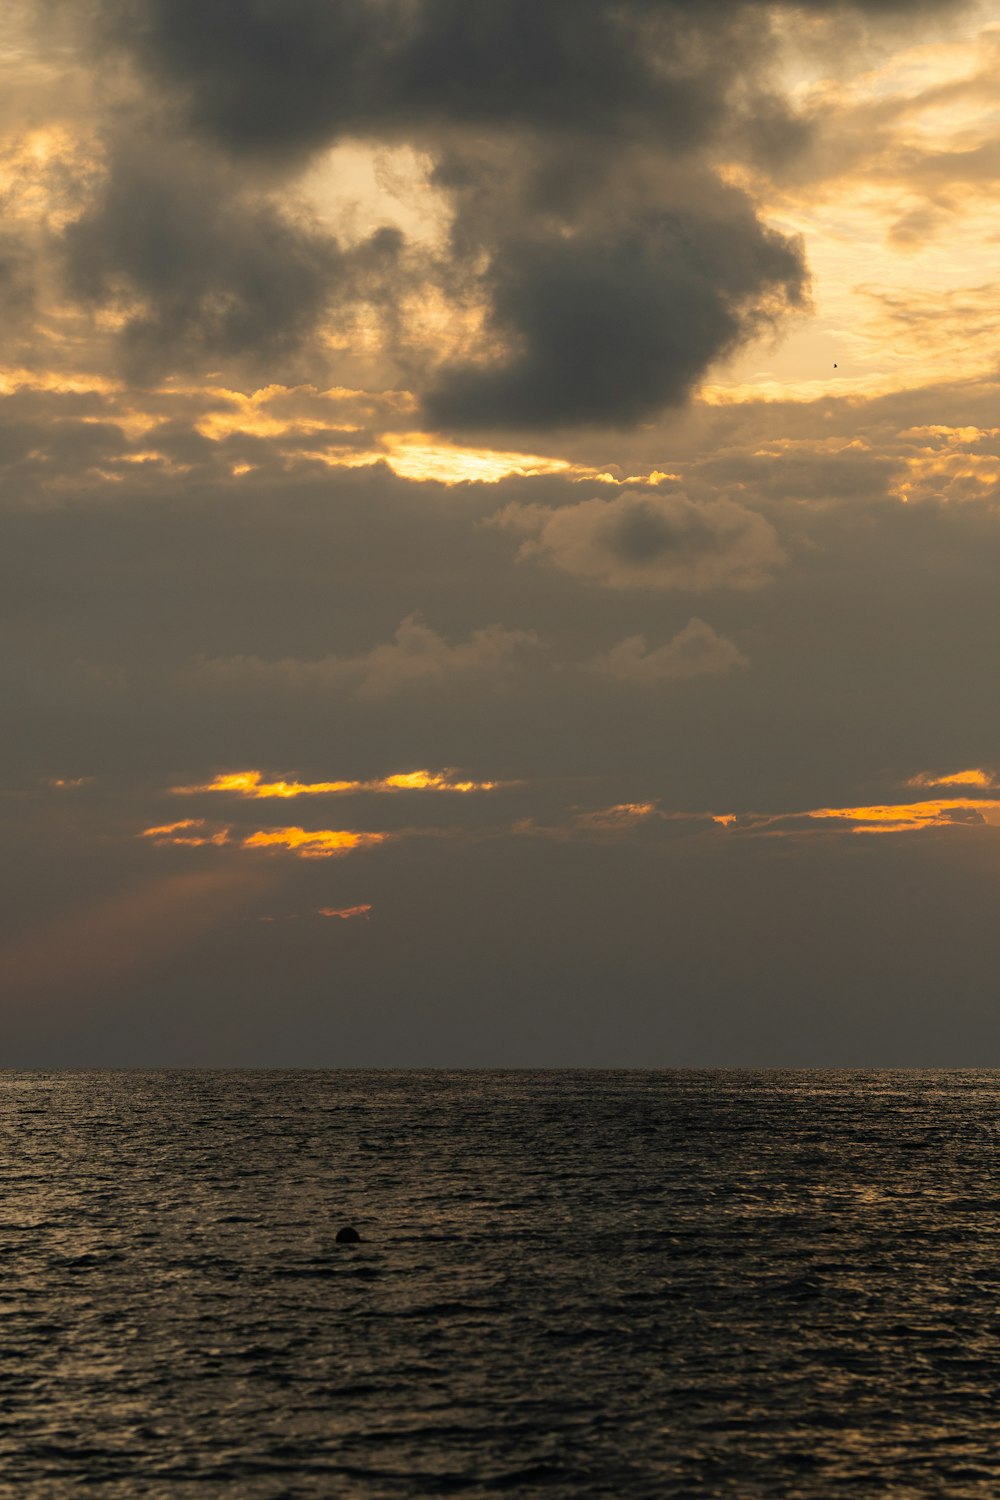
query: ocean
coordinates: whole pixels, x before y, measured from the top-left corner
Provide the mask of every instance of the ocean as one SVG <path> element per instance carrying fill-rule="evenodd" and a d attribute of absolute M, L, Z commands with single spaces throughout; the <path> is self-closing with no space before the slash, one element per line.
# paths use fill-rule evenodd
<path fill-rule="evenodd" d="M 4 1167 L 0 1235 L 0 1494 L 43 1500 L 132 1497 L 345 1497 L 373 1500 L 444 1495 L 578 1497 L 991 1497 L 1000 1493 L 1000 1155 L 1000 1075 L 991 1072 L 481 1071 L 262 1071 L 3 1072 L 0 1077 Z M 361 1234 L 359 1245 L 336 1243 L 345 1225 Z"/>

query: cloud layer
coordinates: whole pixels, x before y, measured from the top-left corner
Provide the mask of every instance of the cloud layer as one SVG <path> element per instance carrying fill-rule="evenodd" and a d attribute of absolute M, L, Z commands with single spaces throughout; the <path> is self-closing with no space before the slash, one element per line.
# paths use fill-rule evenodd
<path fill-rule="evenodd" d="M 23 0 L 15 47 L 0 51 L 0 294 L 7 338 L 0 370 L 1 830 L 0 970 L 12 995 L 9 1062 L 766 1064 L 996 1060 L 998 761 L 1000 393 L 995 368 L 996 7 L 602 0 L 224 0 L 125 0 L 68 6 Z"/>

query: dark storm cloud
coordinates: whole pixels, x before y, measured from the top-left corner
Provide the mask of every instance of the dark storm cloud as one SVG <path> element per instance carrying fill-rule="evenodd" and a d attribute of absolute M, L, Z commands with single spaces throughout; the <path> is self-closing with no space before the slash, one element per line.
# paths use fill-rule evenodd
<path fill-rule="evenodd" d="M 706 13 L 721 27 L 740 7 L 639 4 L 612 5 L 602 0 L 476 0 L 303 0 L 264 4 L 225 0 L 207 7 L 196 0 L 128 0 L 95 12 L 101 36 L 125 46 L 151 75 L 180 93 L 193 124 L 233 149 L 274 157 L 311 151 L 346 133 L 405 134 L 413 130 L 467 124 L 606 131 L 640 127 L 651 115 L 666 136 L 697 141 L 724 107 L 725 84 L 735 65 L 724 50 L 699 46 Z"/>
<path fill-rule="evenodd" d="M 351 252 L 343 252 L 333 239 L 300 222 L 237 180 L 225 165 L 193 147 L 148 136 L 122 133 L 112 146 L 106 179 L 95 200 L 65 231 L 65 250 L 71 287 L 80 298 L 95 305 L 119 304 L 126 310 L 122 339 L 127 368 L 138 374 L 234 356 L 247 358 L 252 364 L 295 355 L 310 338 L 320 317 L 337 301 L 359 299 L 393 261 L 399 249 L 399 236 L 387 229 Z"/>
<path fill-rule="evenodd" d="M 193 123 L 235 149 L 272 155 L 312 150 L 343 134 L 408 132 L 417 127 L 471 124 L 596 132 L 637 130 L 688 145 L 703 138 L 728 108 L 728 87 L 754 64 L 767 44 L 767 7 L 735 0 L 475 0 L 261 0 L 118 0 L 93 11 L 101 37 L 127 47 L 149 73 L 180 92 Z M 792 8 L 824 14 L 850 10 L 896 16 L 937 7 L 908 0 L 809 0 Z"/>
<path fill-rule="evenodd" d="M 447 368 L 426 399 L 432 421 L 452 428 L 511 426 L 527 429 L 595 423 L 630 425 L 666 405 L 680 402 L 709 363 L 741 343 L 769 313 L 802 301 L 804 270 L 798 249 L 788 240 L 763 228 L 741 196 L 731 193 L 721 212 L 679 208 L 635 215 L 631 222 L 594 226 L 568 237 L 558 231 L 506 239 L 496 245 L 488 275 L 492 326 L 514 353 L 484 367 L 470 365 Z"/>
<path fill-rule="evenodd" d="M 767 8 L 737 0 L 548 0 L 217 0 L 121 0 L 72 10 L 92 45 L 126 54 L 153 85 L 149 114 L 175 123 L 160 141 L 118 129 L 106 183 L 66 236 L 72 287 L 91 304 L 124 311 L 123 358 L 132 375 L 237 361 L 287 379 L 300 356 L 317 355 L 316 335 L 329 313 L 374 305 L 412 387 L 423 394 L 425 419 L 447 429 L 544 429 L 594 423 L 625 427 L 684 399 L 709 366 L 803 298 L 806 275 L 800 246 L 761 224 L 747 195 L 722 185 L 698 153 L 708 142 L 741 132 L 765 153 L 794 151 L 798 123 L 771 83 L 772 46 Z M 485 334 L 477 351 L 440 369 L 414 350 L 399 322 L 399 301 L 418 275 L 397 231 L 384 230 L 351 251 L 268 196 L 321 149 L 354 138 L 415 144 L 434 161 L 433 183 L 455 214 L 449 251 L 419 269 L 425 286 L 483 309 Z M 850 7 L 815 0 L 808 10 L 904 14 L 920 6 L 860 3 Z M 681 184 L 671 164 L 696 161 Z"/>

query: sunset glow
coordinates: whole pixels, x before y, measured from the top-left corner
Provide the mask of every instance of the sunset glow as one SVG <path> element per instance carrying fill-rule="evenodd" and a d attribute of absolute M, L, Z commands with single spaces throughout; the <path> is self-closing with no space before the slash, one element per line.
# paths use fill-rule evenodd
<path fill-rule="evenodd" d="M 998 789 L 996 775 L 982 769 L 970 769 L 939 776 L 924 772 L 918 774 L 908 780 L 907 785 L 917 787 L 974 786 L 988 790 Z"/>
<path fill-rule="evenodd" d="M 161 845 L 172 845 L 191 848 L 211 846 L 221 847 L 229 842 L 229 829 L 219 829 L 213 833 L 208 832 L 209 826 L 204 820 L 188 819 L 166 825 L 150 827 L 144 830 L 141 836 Z"/>
<path fill-rule="evenodd" d="M 83 888 L 95 901 L 188 873 L 194 890 L 241 880 L 261 898 L 211 929 L 195 956 L 148 971 L 148 994 L 111 993 L 93 1020 L 95 1058 L 170 1049 L 168 988 L 199 1012 L 192 1060 L 246 1046 L 249 1061 L 383 1062 L 391 1038 L 401 1059 L 646 1064 L 898 1062 L 890 1038 L 922 1038 L 916 1062 L 943 1056 L 935 1028 L 944 1009 L 962 1017 L 954 1057 L 993 1060 L 985 1003 L 1000 956 L 980 908 L 1000 857 L 1000 631 L 1000 397 L 996 329 L 1000 212 L 1000 0 L 677 0 L 205 0 L 10 0 L 0 24 L 0 319 L 2 678 L 10 732 L 0 748 L 0 817 L 12 932 L 56 930 Z M 896 913 L 893 970 L 855 971 L 873 911 Z M 64 1046 L 41 1014 L 22 1055 L 45 1064 Z M 864 994 L 835 1034 L 837 994 Z M 286 1014 L 273 998 L 279 975 L 299 992 Z"/>
<path fill-rule="evenodd" d="M 906 833 L 938 828 L 1000 827 L 1000 799 L 957 798 L 909 803 L 876 805 L 864 807 L 835 807 L 762 815 L 756 813 L 711 815 L 716 824 L 740 833 L 766 832 L 779 836 L 793 836 L 806 831 L 811 824 L 836 822 L 852 833 Z"/>
<path fill-rule="evenodd" d="M 340 857 L 362 849 L 373 847 L 386 842 L 390 834 L 341 830 L 304 830 L 298 826 L 260 830 L 242 839 L 242 848 L 253 850 L 286 850 L 303 859 Z"/>
<path fill-rule="evenodd" d="M 170 788 L 175 795 L 195 795 L 205 793 L 229 793 L 255 800 L 291 799 L 303 796 L 313 796 L 410 791 L 429 791 L 459 793 L 492 791 L 502 784 L 497 782 L 479 782 L 457 779 L 458 773 L 452 770 L 439 771 L 417 770 L 371 780 L 344 780 L 308 783 L 281 780 L 265 781 L 263 772 L 253 771 L 222 773 L 206 784 Z"/>
<path fill-rule="evenodd" d="M 0 676 L 5 732 L 0 738 L 0 1105 L 9 1148 L 0 1252 L 12 1353 L 0 1442 L 12 1495 L 97 1497 L 483 1494 L 796 1500 L 997 1500 L 994 1386 L 1000 1057 L 1000 0 L 7 0 L 0 4 Z"/>

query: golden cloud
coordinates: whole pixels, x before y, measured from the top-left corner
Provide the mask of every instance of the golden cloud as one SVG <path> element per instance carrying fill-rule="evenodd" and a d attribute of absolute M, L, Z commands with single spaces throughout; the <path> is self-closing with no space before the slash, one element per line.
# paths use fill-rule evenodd
<path fill-rule="evenodd" d="M 174 795 L 192 795 L 208 793 L 228 793 L 255 800 L 276 799 L 291 799 L 304 796 L 333 795 L 411 791 L 433 791 L 465 794 L 495 790 L 506 783 L 457 779 L 458 773 L 453 769 L 434 771 L 421 769 L 370 780 L 339 780 L 307 783 L 282 780 L 266 781 L 261 771 L 245 771 L 222 773 L 208 783 L 169 788 Z"/>
<path fill-rule="evenodd" d="M 360 849 L 374 846 L 388 841 L 393 836 L 386 833 L 365 832 L 348 830 L 304 830 L 300 826 L 260 830 L 244 838 L 241 845 L 245 849 L 282 849 L 293 853 L 300 858 L 325 858 L 340 857 Z"/>
<path fill-rule="evenodd" d="M 987 790 L 1000 790 L 995 774 L 977 767 L 939 776 L 933 773 L 922 772 L 908 779 L 906 785 L 913 787 L 930 788 L 952 786 L 972 786 Z"/>
<path fill-rule="evenodd" d="M 201 847 L 209 845 L 221 846 L 228 843 L 230 830 L 222 827 L 212 834 L 206 832 L 210 826 L 204 819 L 187 819 L 166 825 L 151 827 L 142 831 L 141 837 L 150 839 L 158 844 L 164 844 L 192 847 Z"/>
<path fill-rule="evenodd" d="M 866 806 L 818 808 L 806 811 L 760 815 L 755 813 L 712 815 L 712 821 L 722 827 L 741 833 L 767 833 L 773 836 L 787 836 L 801 833 L 818 823 L 841 823 L 850 833 L 867 834 L 903 833 L 938 828 L 1000 826 L 1000 799 L 951 798 L 905 803 L 877 804 Z"/>
<path fill-rule="evenodd" d="M 278 849 L 290 852 L 301 858 L 325 858 L 342 856 L 360 849 L 383 843 L 395 836 L 387 833 L 336 829 L 305 830 L 300 827 L 288 827 L 261 829 L 235 839 L 230 828 L 211 824 L 205 819 L 186 819 L 170 824 L 147 828 L 139 835 L 161 846 L 204 847 L 210 846 L 254 850 Z"/>

